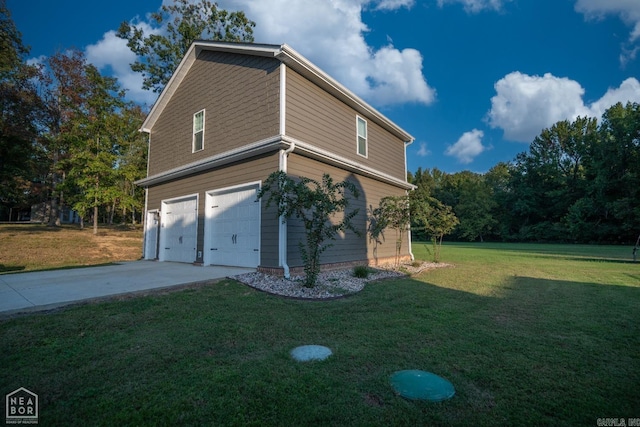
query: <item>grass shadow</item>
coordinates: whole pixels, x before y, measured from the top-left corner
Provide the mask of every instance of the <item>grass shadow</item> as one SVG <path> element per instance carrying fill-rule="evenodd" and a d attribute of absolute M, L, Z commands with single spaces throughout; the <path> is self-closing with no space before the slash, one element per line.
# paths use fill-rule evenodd
<path fill-rule="evenodd" d="M 23 266 L 6 266 L 2 264 L 0 264 L 0 273 L 17 272 L 24 270 L 27 267 Z"/>
<path fill-rule="evenodd" d="M 118 262 L 108 262 L 106 263 L 95 264 L 89 265 L 65 266 L 57 267 L 53 267 L 24 271 L 25 267 L 17 267 L 17 269 L 13 269 L 13 267 L 7 267 L 7 269 L 3 271 L 1 264 L 0 267 L 0 274 L 25 274 L 39 272 L 51 271 L 64 270 L 85 269 L 97 267 L 111 266 L 118 265 Z"/>

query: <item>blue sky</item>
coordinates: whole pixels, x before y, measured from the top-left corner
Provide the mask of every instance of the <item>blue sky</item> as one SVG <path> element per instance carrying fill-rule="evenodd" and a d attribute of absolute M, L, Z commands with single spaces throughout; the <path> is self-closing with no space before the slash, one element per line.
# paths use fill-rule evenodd
<path fill-rule="evenodd" d="M 560 120 L 588 115 L 598 117 L 614 102 L 640 101 L 640 0 L 218 0 L 219 6 L 228 10 L 244 10 L 256 23 L 255 40 L 264 43 L 287 43 L 412 134 L 416 140 L 408 150 L 408 170 L 436 167 L 449 173 L 466 169 L 484 173 L 498 162 L 513 160 L 541 130 Z M 151 25 L 148 14 L 161 8 L 162 0 L 113 0 L 102 2 L 72 0 L 46 1 L 6 0 L 24 42 L 31 47 L 31 61 L 39 61 L 57 51 L 73 47 L 84 50 L 88 59 L 103 71 L 116 76 L 135 102 L 152 104 L 155 94 L 141 90 L 141 80 L 127 65 L 135 59 L 115 33 L 121 21 L 129 21 L 148 30 L 163 31 Z"/>

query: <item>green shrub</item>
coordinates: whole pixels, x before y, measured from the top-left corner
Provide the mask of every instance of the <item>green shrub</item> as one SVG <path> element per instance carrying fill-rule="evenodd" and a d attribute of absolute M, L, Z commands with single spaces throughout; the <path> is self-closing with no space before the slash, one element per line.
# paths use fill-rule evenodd
<path fill-rule="evenodd" d="M 366 266 L 361 266 L 356 266 L 354 269 L 354 276 L 358 278 L 367 278 L 370 272 L 369 268 Z"/>

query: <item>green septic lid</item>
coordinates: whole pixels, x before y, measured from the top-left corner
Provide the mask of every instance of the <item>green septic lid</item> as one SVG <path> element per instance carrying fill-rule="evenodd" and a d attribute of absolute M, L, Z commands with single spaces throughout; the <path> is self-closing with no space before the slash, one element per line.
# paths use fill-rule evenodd
<path fill-rule="evenodd" d="M 439 376 L 429 372 L 418 370 L 404 370 L 394 373 L 391 377 L 391 384 L 395 391 L 404 398 L 415 400 L 425 400 L 433 402 L 437 402 L 449 399 L 455 394 L 455 390 L 452 384 L 447 380 Z"/>

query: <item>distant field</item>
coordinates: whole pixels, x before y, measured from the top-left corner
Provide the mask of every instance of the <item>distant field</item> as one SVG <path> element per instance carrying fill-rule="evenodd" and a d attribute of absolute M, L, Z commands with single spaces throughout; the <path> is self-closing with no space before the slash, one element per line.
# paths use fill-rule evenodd
<path fill-rule="evenodd" d="M 181 291 L 67 308 L 59 312 L 0 320 L 0 396 L 24 386 L 40 396 L 42 425 L 347 425 L 351 426 L 442 425 L 476 426 L 513 425 L 593 426 L 611 417 L 628 420 L 640 415 L 640 265 L 629 262 L 631 248 L 602 246 L 484 244 L 444 244 L 441 260 L 452 265 L 411 277 L 370 283 L 361 293 L 333 301 L 300 301 L 271 296 L 230 280 Z M 409 401 L 395 395 L 388 381 L 394 372 L 406 369 L 422 369 L 446 377 L 457 389 L 454 398 L 440 403 Z M 329 346 L 335 353 L 327 361 L 303 364 L 292 361 L 289 351 L 304 343 Z M 428 259 L 425 246 L 418 243 L 412 248 L 419 258 Z"/>
<path fill-rule="evenodd" d="M 98 235 L 93 235 L 91 228 L 80 229 L 76 226 L 49 227 L 35 224 L 0 224 L 0 273 L 37 270 L 77 266 L 95 265 L 119 261 L 140 259 L 142 249 L 142 233 L 141 228 L 134 229 L 119 227 L 100 227 Z"/>

